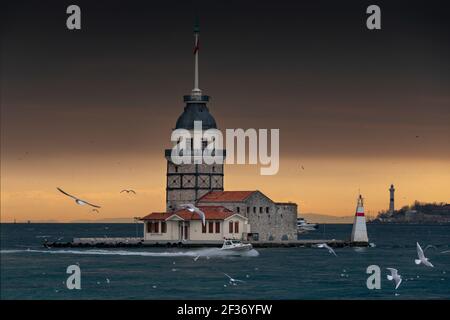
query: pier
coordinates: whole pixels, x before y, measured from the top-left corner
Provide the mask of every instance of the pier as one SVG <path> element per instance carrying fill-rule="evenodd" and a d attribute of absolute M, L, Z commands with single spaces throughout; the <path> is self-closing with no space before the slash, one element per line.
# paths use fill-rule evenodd
<path fill-rule="evenodd" d="M 75 238 L 70 242 L 53 242 L 45 241 L 43 245 L 48 248 L 136 248 L 140 247 L 151 248 L 164 247 L 168 248 L 173 247 L 182 248 L 221 247 L 223 242 L 221 241 L 182 241 L 176 242 L 146 241 L 142 238 L 136 237 L 116 238 L 108 238 Z M 325 243 L 334 248 L 353 247 L 367 247 L 369 242 L 353 242 L 349 240 L 323 239 L 314 240 L 306 239 L 300 239 L 302 240 L 280 241 L 248 241 L 243 243 L 251 243 L 254 248 L 280 248 L 309 247 L 316 246 L 314 245 Z"/>

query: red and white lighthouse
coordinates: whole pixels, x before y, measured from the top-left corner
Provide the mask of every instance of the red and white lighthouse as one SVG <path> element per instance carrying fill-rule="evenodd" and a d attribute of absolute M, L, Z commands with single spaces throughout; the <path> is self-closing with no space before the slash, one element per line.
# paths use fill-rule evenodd
<path fill-rule="evenodd" d="M 351 241 L 354 242 L 368 242 L 367 230 L 366 225 L 366 221 L 364 211 L 363 199 L 361 195 L 359 195 L 353 226 L 351 237 Z"/>

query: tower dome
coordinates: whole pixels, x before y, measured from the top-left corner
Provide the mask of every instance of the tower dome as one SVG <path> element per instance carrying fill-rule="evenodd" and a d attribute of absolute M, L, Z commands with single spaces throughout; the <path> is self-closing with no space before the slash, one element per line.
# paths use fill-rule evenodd
<path fill-rule="evenodd" d="M 217 129 L 216 122 L 214 118 L 210 113 L 206 103 L 210 98 L 207 96 L 195 96 L 191 95 L 189 96 L 185 96 L 184 99 L 187 103 L 182 114 L 179 117 L 176 123 L 176 129 L 185 129 L 190 130 L 194 129 L 194 121 L 202 121 L 202 130 Z"/>

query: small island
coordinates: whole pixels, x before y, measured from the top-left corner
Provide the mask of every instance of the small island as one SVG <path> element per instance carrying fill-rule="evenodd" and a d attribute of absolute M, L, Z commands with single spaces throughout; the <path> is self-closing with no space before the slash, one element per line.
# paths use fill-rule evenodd
<path fill-rule="evenodd" d="M 421 224 L 450 224 L 450 204 L 446 203 L 423 203 L 416 200 L 413 205 L 401 207 L 401 209 L 392 211 L 381 211 L 376 218 L 370 221 L 370 223 L 398 223 Z"/>

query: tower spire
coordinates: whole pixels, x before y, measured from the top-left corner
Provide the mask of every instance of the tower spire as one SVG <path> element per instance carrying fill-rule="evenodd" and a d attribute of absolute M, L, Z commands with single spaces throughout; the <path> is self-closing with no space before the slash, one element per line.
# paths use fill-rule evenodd
<path fill-rule="evenodd" d="M 201 96 L 202 94 L 200 89 L 199 88 L 199 71 L 198 66 L 199 46 L 199 23 L 198 18 L 197 16 L 194 26 L 194 47 L 193 51 L 194 55 L 194 65 L 195 63 L 194 70 L 194 87 L 192 91 L 192 95 L 195 96 Z"/>

